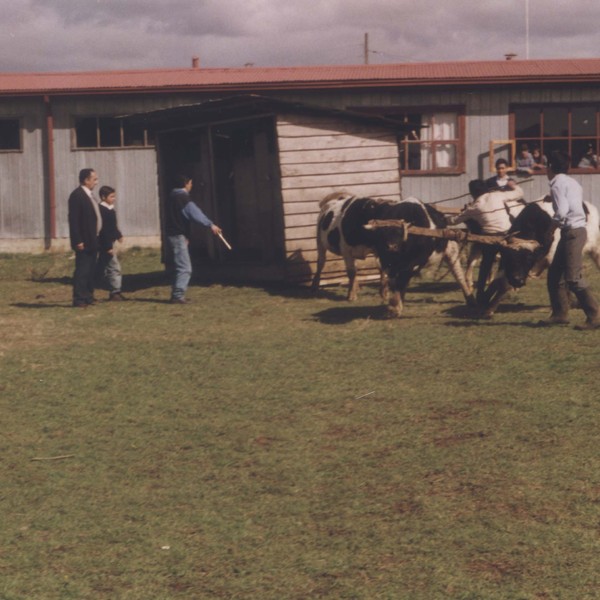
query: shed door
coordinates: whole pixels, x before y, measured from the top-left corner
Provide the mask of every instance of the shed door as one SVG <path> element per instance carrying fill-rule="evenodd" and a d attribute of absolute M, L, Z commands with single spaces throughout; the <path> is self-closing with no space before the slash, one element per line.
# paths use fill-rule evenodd
<path fill-rule="evenodd" d="M 274 126 L 272 118 L 263 118 L 254 120 L 211 127 L 215 175 L 215 193 L 219 224 L 234 248 L 232 252 L 225 255 L 227 260 L 265 264 L 279 263 L 284 259 L 283 218 Z"/>

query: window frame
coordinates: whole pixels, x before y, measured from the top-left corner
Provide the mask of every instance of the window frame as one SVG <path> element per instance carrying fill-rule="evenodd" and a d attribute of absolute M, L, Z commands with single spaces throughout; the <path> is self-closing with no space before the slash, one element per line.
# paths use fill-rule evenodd
<path fill-rule="evenodd" d="M 398 156 L 400 171 L 403 176 L 439 176 L 464 174 L 466 170 L 466 110 L 465 105 L 418 105 L 406 106 L 394 105 L 390 106 L 348 107 L 352 110 L 385 117 L 394 120 L 403 119 L 412 115 L 427 115 L 432 117 L 437 113 L 452 113 L 456 115 L 457 138 L 453 139 L 433 140 L 417 140 L 411 141 L 403 139 L 404 134 L 398 134 L 397 139 L 399 155 Z M 456 165 L 452 167 L 442 167 L 427 169 L 408 169 L 408 161 L 411 154 L 407 151 L 410 146 L 421 146 L 425 144 L 431 145 L 431 155 L 435 165 L 435 146 L 453 145 L 456 149 Z M 404 164 L 401 157 L 406 156 Z"/>
<path fill-rule="evenodd" d="M 0 148 L 0 153 L 4 154 L 9 153 L 20 153 L 24 152 L 23 143 L 23 134 L 22 117 L 8 116 L 0 116 L 0 122 L 16 122 L 18 129 L 18 148 Z"/>
<path fill-rule="evenodd" d="M 583 168 L 573 164 L 574 159 L 573 150 L 574 144 L 587 143 L 590 139 L 595 144 L 596 156 L 600 156 L 600 102 L 536 102 L 520 103 L 514 102 L 509 105 L 509 137 L 516 143 L 516 152 L 518 152 L 521 144 L 526 143 L 531 147 L 536 145 L 540 147 L 542 154 L 549 158 L 549 152 L 545 151 L 544 142 L 551 144 L 566 143 L 571 163 L 568 173 L 579 174 L 600 174 L 600 161 L 595 168 Z M 517 109 L 538 109 L 540 118 L 538 123 L 539 135 L 535 137 L 517 137 L 517 120 L 516 113 Z M 568 128 L 567 135 L 546 135 L 544 119 L 544 109 L 567 109 L 567 122 Z M 595 114 L 595 122 L 594 133 L 590 135 L 573 135 L 573 115 L 574 109 L 582 109 L 584 108 L 592 108 Z M 546 168 L 536 170 L 531 174 L 536 175 L 546 174 Z"/>
<path fill-rule="evenodd" d="M 156 143 L 151 139 L 151 135 L 146 127 L 142 127 L 143 131 L 144 144 L 125 144 L 126 138 L 126 134 L 123 119 L 112 115 L 102 115 L 94 114 L 92 115 L 73 115 L 72 118 L 73 125 L 71 131 L 71 147 L 72 151 L 107 151 L 134 149 L 155 149 Z M 78 143 L 78 126 L 81 121 L 95 119 L 95 136 L 96 140 L 95 145 L 84 145 L 80 146 Z M 117 120 L 119 124 L 119 145 L 102 145 L 102 129 L 101 124 L 103 121 L 107 124 L 111 121 Z"/>

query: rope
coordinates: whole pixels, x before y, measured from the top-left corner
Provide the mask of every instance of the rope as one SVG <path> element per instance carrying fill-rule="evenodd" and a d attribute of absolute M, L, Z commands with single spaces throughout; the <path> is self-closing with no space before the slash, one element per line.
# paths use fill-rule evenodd
<path fill-rule="evenodd" d="M 431 202 L 427 203 L 433 205 L 437 204 L 461 199 L 465 197 L 470 196 L 470 193 L 467 192 L 467 193 L 457 196 L 436 201 Z M 534 178 L 528 178 L 528 179 L 517 181 L 516 182 L 517 185 L 521 185 L 522 183 L 526 183 L 530 182 L 534 180 Z M 492 189 L 488 191 L 494 191 L 494 187 Z"/>

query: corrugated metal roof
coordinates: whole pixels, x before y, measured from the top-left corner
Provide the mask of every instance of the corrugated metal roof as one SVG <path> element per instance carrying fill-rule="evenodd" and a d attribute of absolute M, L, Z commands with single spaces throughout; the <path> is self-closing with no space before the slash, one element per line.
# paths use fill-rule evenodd
<path fill-rule="evenodd" d="M 57 73 L 0 73 L 0 95 L 47 94 L 78 94 L 122 91 L 133 92 L 184 90 L 241 90 L 350 87 L 458 85 L 478 85 L 532 83 L 600 82 L 600 59 L 585 59 L 476 61 L 471 62 L 405 63 L 401 64 L 294 67 L 201 68 Z"/>

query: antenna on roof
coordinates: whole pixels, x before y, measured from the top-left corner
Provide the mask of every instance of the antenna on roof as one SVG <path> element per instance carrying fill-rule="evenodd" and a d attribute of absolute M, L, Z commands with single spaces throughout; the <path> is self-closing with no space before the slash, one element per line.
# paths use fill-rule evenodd
<path fill-rule="evenodd" d="M 509 61 L 518 56 L 516 53 L 508 53 L 504 55 L 504 56 L 507 61 Z"/>

